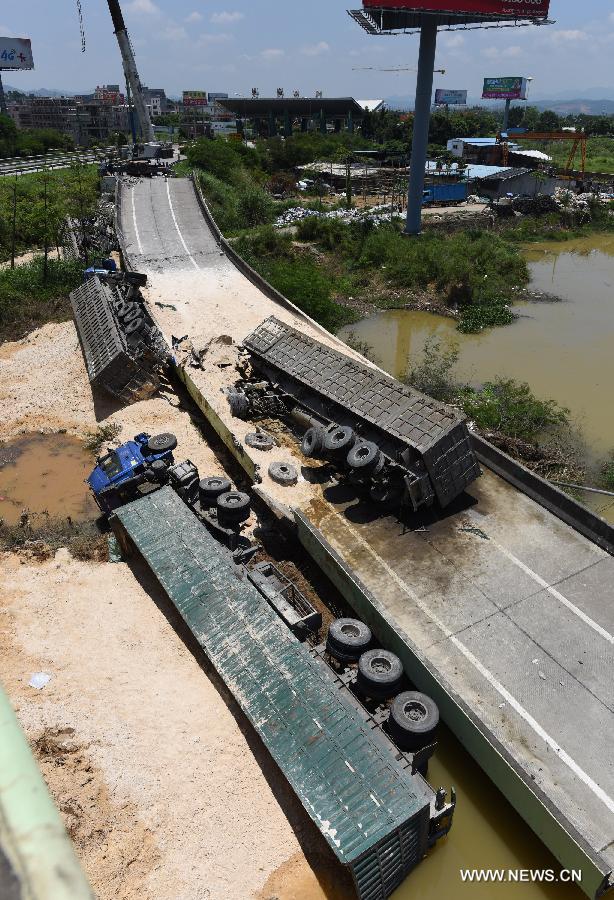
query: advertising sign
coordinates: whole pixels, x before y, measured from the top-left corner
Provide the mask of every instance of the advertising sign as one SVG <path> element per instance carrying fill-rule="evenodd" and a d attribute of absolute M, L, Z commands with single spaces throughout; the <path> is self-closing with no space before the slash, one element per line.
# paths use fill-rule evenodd
<path fill-rule="evenodd" d="M 450 105 L 463 106 L 467 104 L 467 100 L 468 92 L 465 90 L 459 90 L 437 89 L 435 95 L 435 105 L 447 106 Z"/>
<path fill-rule="evenodd" d="M 207 93 L 203 91 L 183 91 L 183 105 L 189 107 L 203 107 L 207 106 Z"/>
<path fill-rule="evenodd" d="M 519 76 L 509 76 L 511 77 L 487 78 L 484 80 L 483 99 L 507 100 L 527 100 L 528 83 L 527 79 Z"/>
<path fill-rule="evenodd" d="M 402 10 L 417 12 L 434 12 L 466 14 L 482 14 L 486 16 L 500 16 L 506 18 L 544 18 L 548 17 L 550 0 L 423 0 L 419 2 L 415 0 L 363 0 L 364 10 L 373 9 Z"/>
<path fill-rule="evenodd" d="M 29 70 L 34 68 L 31 44 L 30 39 L 0 37 L 0 69 L 5 70 Z"/>

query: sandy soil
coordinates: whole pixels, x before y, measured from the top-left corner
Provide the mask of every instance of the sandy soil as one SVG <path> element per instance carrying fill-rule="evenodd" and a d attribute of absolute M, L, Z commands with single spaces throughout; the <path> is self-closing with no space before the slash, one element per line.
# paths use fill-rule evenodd
<path fill-rule="evenodd" d="M 145 572 L 133 571 L 125 565 L 77 563 L 63 550 L 45 564 L 9 554 L 0 559 L 0 677 L 38 754 L 44 774 L 100 900 L 223 900 L 265 896 L 318 898 L 301 885 L 318 883 L 311 869 L 330 870 L 327 848 L 230 697 L 189 650 L 168 619 L 164 598 Z M 47 325 L 21 341 L 0 346 L 0 429 L 5 438 L 25 432 L 61 430 L 83 437 L 105 421 L 122 424 L 121 440 L 140 431 L 172 430 L 178 436 L 181 455 L 192 459 L 204 474 L 222 473 L 224 468 L 173 393 L 120 410 L 104 396 L 93 400 L 73 323 Z M 290 858 L 300 859 L 295 890 L 292 876 L 283 876 L 288 892 L 262 893 L 269 878 Z M 27 685 L 31 675 L 39 670 L 53 675 L 50 684 L 40 692 Z"/>

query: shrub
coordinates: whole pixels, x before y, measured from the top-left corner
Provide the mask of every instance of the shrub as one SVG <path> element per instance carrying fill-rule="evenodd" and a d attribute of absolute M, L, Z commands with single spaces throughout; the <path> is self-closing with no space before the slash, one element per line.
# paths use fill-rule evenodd
<path fill-rule="evenodd" d="M 241 222 L 242 227 L 253 227 L 270 223 L 275 217 L 275 205 L 271 197 L 263 190 L 256 188 L 250 188 L 239 194 L 237 205 L 237 213 L 238 217 Z"/>
<path fill-rule="evenodd" d="M 601 469 L 601 474 L 600 483 L 603 485 L 604 489 L 614 491 L 614 451 L 612 451 L 609 457 L 603 465 Z"/>
<path fill-rule="evenodd" d="M 238 170 L 241 166 L 241 157 L 232 144 L 222 138 L 210 139 L 204 138 L 197 141 L 188 148 L 186 155 L 191 166 L 201 169 L 219 179 L 226 182 L 232 182 Z"/>
<path fill-rule="evenodd" d="M 481 430 L 501 432 L 511 437 L 533 442 L 550 427 L 569 425 L 569 411 L 552 400 L 542 400 L 535 397 L 528 384 L 509 379 L 499 378 L 492 382 L 486 382 L 480 391 L 469 387 L 462 388 L 460 396 L 465 413 Z"/>
<path fill-rule="evenodd" d="M 29 263 L 12 269 L 0 269 L 0 339 L 5 340 L 16 339 L 44 323 L 52 321 L 64 321 L 71 318 L 72 313 L 68 297 L 69 292 L 78 286 L 82 279 L 82 263 L 64 260 L 49 260 L 46 281 L 44 277 L 44 265 L 42 257 L 37 257 Z"/>
<path fill-rule="evenodd" d="M 452 402 L 461 388 L 452 373 L 458 361 L 459 355 L 459 349 L 458 344 L 452 343 L 444 345 L 440 339 L 433 335 L 425 340 L 422 361 L 408 372 L 404 381 L 427 395 L 444 402 Z"/>

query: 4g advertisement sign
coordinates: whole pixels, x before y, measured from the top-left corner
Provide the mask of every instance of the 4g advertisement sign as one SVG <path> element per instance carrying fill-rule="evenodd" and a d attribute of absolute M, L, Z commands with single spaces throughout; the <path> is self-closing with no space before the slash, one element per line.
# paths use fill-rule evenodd
<path fill-rule="evenodd" d="M 29 39 L 6 37 L 0 37 L 0 70 L 29 70 L 34 68 L 31 44 Z"/>
<path fill-rule="evenodd" d="M 550 0 L 423 0 L 419 2 L 415 0 L 363 0 L 364 9 L 372 9 L 405 10 L 415 12 L 429 12 L 456 13 L 460 15 L 471 14 L 490 16 L 499 16 L 503 18 L 547 18 L 549 11 Z"/>

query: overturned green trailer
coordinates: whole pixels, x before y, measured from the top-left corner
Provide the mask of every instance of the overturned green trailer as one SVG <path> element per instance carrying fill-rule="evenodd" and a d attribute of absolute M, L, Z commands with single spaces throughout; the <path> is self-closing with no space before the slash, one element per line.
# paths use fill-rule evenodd
<path fill-rule="evenodd" d="M 360 900 L 382 900 L 390 895 L 451 825 L 454 803 L 447 804 L 418 773 L 413 775 L 406 759 L 374 725 L 368 714 L 349 701 L 329 671 L 306 644 L 300 642 L 245 575 L 172 489 L 168 487 L 117 510 L 111 522 L 125 554 L 137 551 L 150 568 L 262 740 L 305 809 L 340 862 L 350 870 Z"/>

